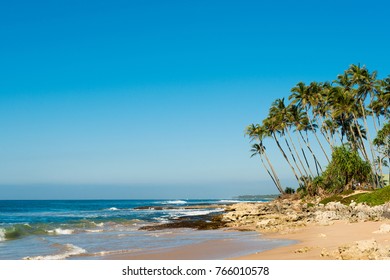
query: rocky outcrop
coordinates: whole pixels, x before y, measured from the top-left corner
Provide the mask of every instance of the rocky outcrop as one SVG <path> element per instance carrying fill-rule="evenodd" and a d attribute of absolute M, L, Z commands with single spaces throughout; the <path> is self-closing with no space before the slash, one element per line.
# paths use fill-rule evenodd
<path fill-rule="evenodd" d="M 283 199 L 265 203 L 244 203 L 234 204 L 226 208 L 227 213 L 223 214 L 223 220 L 231 227 L 235 228 L 256 230 L 264 232 L 287 232 L 306 225 L 309 223 L 314 223 L 322 225 L 328 225 L 337 220 L 345 220 L 350 222 L 371 221 L 377 221 L 382 219 L 388 215 L 388 205 L 384 205 L 372 207 L 362 204 L 357 204 L 353 201 L 349 206 L 344 205 L 339 202 L 331 202 L 325 205 L 321 204 L 310 204 L 297 200 Z"/>
<path fill-rule="evenodd" d="M 336 250 L 332 252 L 328 252 L 324 249 L 321 254 L 321 256 L 326 257 L 331 257 L 332 259 L 347 260 L 379 260 L 390 259 L 390 249 L 389 247 L 378 244 L 375 239 L 371 239 L 367 240 L 363 240 L 357 241 L 350 245 L 345 245 L 341 246 Z"/>

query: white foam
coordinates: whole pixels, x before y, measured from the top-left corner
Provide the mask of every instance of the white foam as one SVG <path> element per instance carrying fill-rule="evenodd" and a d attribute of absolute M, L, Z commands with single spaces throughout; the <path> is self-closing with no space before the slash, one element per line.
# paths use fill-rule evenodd
<path fill-rule="evenodd" d="M 217 202 L 224 203 L 243 203 L 258 202 L 265 202 L 265 200 L 220 200 Z"/>
<path fill-rule="evenodd" d="M 168 201 L 162 202 L 162 204 L 186 204 L 187 202 L 183 200 L 172 200 Z"/>
<path fill-rule="evenodd" d="M 107 210 L 111 211 L 118 211 L 119 209 L 115 207 L 112 207 Z"/>
<path fill-rule="evenodd" d="M 207 210 L 175 210 L 170 213 L 170 216 L 173 217 L 194 216 L 196 216 L 207 215 L 212 213 L 216 213 L 224 211 L 224 209 L 222 208 L 215 208 L 217 209 Z"/>
<path fill-rule="evenodd" d="M 91 229 L 89 230 L 85 230 L 86 232 L 93 233 L 103 232 L 103 229 L 99 229 L 95 230 Z"/>
<path fill-rule="evenodd" d="M 57 228 L 53 230 L 48 230 L 48 233 L 51 233 L 59 235 L 69 235 L 74 233 L 74 230 L 69 229 L 65 229 Z"/>
<path fill-rule="evenodd" d="M 61 254 L 52 255 L 40 256 L 31 257 L 29 256 L 22 259 L 26 260 L 60 260 L 68 258 L 68 257 L 82 254 L 86 253 L 86 250 L 80 247 L 76 246 L 72 244 L 65 244 L 65 247 L 67 251 Z"/>
<path fill-rule="evenodd" d="M 5 235 L 5 229 L 1 228 L 0 229 L 0 242 L 6 240 Z"/>

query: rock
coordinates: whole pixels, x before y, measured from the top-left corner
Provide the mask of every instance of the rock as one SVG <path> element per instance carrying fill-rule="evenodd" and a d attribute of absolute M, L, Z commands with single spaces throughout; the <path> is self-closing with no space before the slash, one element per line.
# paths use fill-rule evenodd
<path fill-rule="evenodd" d="M 313 249 L 310 247 L 304 247 L 299 249 L 298 249 L 293 252 L 296 253 L 306 253 L 311 250 Z"/>
<path fill-rule="evenodd" d="M 327 225 L 331 224 L 331 221 L 336 220 L 340 219 L 339 218 L 335 212 L 336 211 L 318 211 L 316 212 L 315 213 L 316 217 L 315 220 L 321 225 Z"/>
<path fill-rule="evenodd" d="M 390 225 L 388 224 L 382 224 L 379 229 L 378 231 L 374 231 L 373 233 L 380 233 L 378 234 L 389 233 L 390 231 Z"/>
<path fill-rule="evenodd" d="M 347 245 L 339 247 L 338 252 L 337 251 L 332 255 L 336 258 L 346 260 L 363 260 L 367 259 L 374 260 L 386 259 L 390 257 L 390 250 L 384 246 L 380 246 L 373 238 L 369 240 L 364 240 L 358 241 L 351 245 Z"/>

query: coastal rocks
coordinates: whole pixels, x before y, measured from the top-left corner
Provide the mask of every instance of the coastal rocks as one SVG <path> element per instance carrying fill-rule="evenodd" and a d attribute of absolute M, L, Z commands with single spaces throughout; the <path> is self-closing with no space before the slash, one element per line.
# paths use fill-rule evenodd
<path fill-rule="evenodd" d="M 243 227 L 264 232 L 275 232 L 294 228 L 304 226 L 305 224 L 304 220 L 307 219 L 307 213 L 303 209 L 303 205 L 304 204 L 284 199 L 286 200 L 276 201 L 265 203 L 242 203 L 232 205 L 226 208 L 227 213 L 224 214 L 223 220 L 227 222 L 228 226 L 236 228 L 241 228 Z"/>
<path fill-rule="evenodd" d="M 175 228 L 191 228 L 201 230 L 213 230 L 222 228 L 226 227 L 226 222 L 222 220 L 223 215 L 213 215 L 209 214 L 211 215 L 206 215 L 197 217 L 195 216 L 187 217 L 183 217 L 173 222 L 167 223 L 161 223 L 143 226 L 138 229 L 140 230 L 153 231 L 157 230 L 161 230 Z"/>
<path fill-rule="evenodd" d="M 315 213 L 315 220 L 318 224 L 323 225 L 329 225 L 333 223 L 332 221 L 337 220 L 339 220 L 339 216 L 333 211 L 328 211 L 320 212 L 322 211 L 318 211 L 316 212 Z"/>
<path fill-rule="evenodd" d="M 371 239 L 367 240 L 363 240 L 357 241 L 352 244 L 340 246 L 337 250 L 329 252 L 324 247 L 321 252 L 321 257 L 339 260 L 381 260 L 390 259 L 390 250 L 389 248 L 379 244 L 377 242 L 375 239 Z"/>
<path fill-rule="evenodd" d="M 345 260 L 375 260 L 388 259 L 390 256 L 390 252 L 389 248 L 379 245 L 375 239 L 368 240 L 364 240 L 358 241 L 351 245 L 347 245 L 339 247 L 337 251 L 332 254 L 338 259 Z"/>
<path fill-rule="evenodd" d="M 228 227 L 250 229 L 265 232 L 285 232 L 292 231 L 297 228 L 306 226 L 309 222 L 321 225 L 331 225 L 334 221 L 341 220 L 351 222 L 378 221 L 386 218 L 386 213 L 388 213 L 389 205 L 383 205 L 371 207 L 367 205 L 353 202 L 349 205 L 344 205 L 339 202 L 330 202 L 326 204 L 310 204 L 297 200 L 280 199 L 271 202 L 263 203 L 240 203 L 227 206 L 226 211 L 222 219 Z"/>

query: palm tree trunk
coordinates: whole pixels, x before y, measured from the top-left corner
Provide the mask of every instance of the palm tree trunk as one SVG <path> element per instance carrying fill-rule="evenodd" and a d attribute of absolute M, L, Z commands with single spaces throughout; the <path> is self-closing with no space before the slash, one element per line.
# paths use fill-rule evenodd
<path fill-rule="evenodd" d="M 319 162 L 311 148 L 309 140 L 307 138 L 307 142 L 304 138 L 300 130 L 299 133 L 302 139 L 306 145 L 308 149 L 312 155 L 315 163 L 317 175 L 319 175 L 318 166 L 320 169 L 322 173 L 322 168 Z"/>
<path fill-rule="evenodd" d="M 308 169 L 313 179 L 314 177 L 314 175 L 311 169 L 309 164 L 304 150 L 298 134 L 298 133 L 297 129 L 296 132 L 295 130 L 296 134 L 300 148 L 301 148 L 301 151 L 303 155 Z"/>
<path fill-rule="evenodd" d="M 364 145 L 362 141 L 361 142 L 362 138 L 360 130 L 359 132 L 360 140 L 359 142 L 352 128 L 352 126 L 349 126 L 349 129 L 351 134 L 353 138 L 353 143 L 349 143 L 351 146 L 352 148 L 354 144 L 355 145 L 357 146 L 356 149 L 358 151 L 360 150 L 361 153 L 367 162 L 369 162 L 369 159 Z M 355 126 L 358 127 L 358 123 L 357 125 L 356 121 L 354 117 Z M 358 129 L 360 128 L 356 128 Z"/>
<path fill-rule="evenodd" d="M 309 176 L 308 172 L 305 167 L 299 155 L 299 153 L 298 153 L 294 143 L 290 134 L 289 130 L 287 128 L 287 134 L 289 138 L 295 153 L 297 155 L 298 161 L 299 161 L 304 172 L 307 177 Z"/>
<path fill-rule="evenodd" d="M 282 192 L 280 187 L 271 173 L 264 162 L 263 158 L 262 158 L 261 154 L 259 154 L 263 167 L 264 167 L 271 178 L 275 185 L 279 191 L 281 194 Z"/>
<path fill-rule="evenodd" d="M 324 154 L 328 162 L 329 164 L 330 162 L 330 161 L 327 154 L 324 149 L 322 145 L 320 140 L 319 139 L 315 130 L 312 122 L 310 118 L 311 117 L 308 117 L 309 123 L 313 132 L 314 135 L 316 139 L 320 146 L 320 147 Z M 307 108 L 306 107 L 306 112 L 308 112 Z"/>
<path fill-rule="evenodd" d="M 371 139 L 370 134 L 367 123 L 366 116 L 364 111 L 364 107 L 361 99 L 360 98 L 359 103 L 362 111 L 363 117 L 363 121 L 365 128 L 367 132 L 367 139 L 369 143 L 372 159 L 372 165 L 374 173 L 373 175 L 376 179 L 375 182 L 376 184 L 372 187 L 376 188 L 378 184 L 377 179 L 375 167 L 375 159 L 376 155 L 374 152 Z"/>
<path fill-rule="evenodd" d="M 278 141 L 276 136 L 275 133 L 272 133 L 272 135 L 277 145 L 283 156 L 289 165 L 293 172 L 295 177 L 299 184 L 299 178 L 294 168 L 291 164 L 287 156 L 284 151 L 280 145 L 279 141 Z"/>
<path fill-rule="evenodd" d="M 275 172 L 274 168 L 269 159 L 264 149 L 264 153 L 263 153 L 265 158 L 268 163 L 269 167 L 270 165 L 271 170 L 274 175 L 275 179 L 277 182 L 280 188 L 279 187 L 279 191 L 283 194 L 285 193 L 276 172 Z"/>
<path fill-rule="evenodd" d="M 293 152 L 292 151 L 292 150 L 288 142 L 286 137 L 284 137 L 285 142 L 290 152 L 290 154 L 294 162 L 296 168 L 297 168 L 300 175 L 300 177 L 301 179 L 304 175 L 299 166 L 300 165 L 298 165 Z"/>
<path fill-rule="evenodd" d="M 328 138 L 327 131 L 324 132 L 326 132 L 326 136 L 325 134 L 322 130 L 323 126 L 323 120 L 322 116 L 320 116 L 321 120 L 321 125 L 319 125 L 319 128 L 322 135 L 328 143 L 329 144 L 332 151 L 333 151 L 333 147 L 330 141 L 330 138 Z M 320 124 L 319 120 L 316 114 L 314 117 L 316 120 L 318 124 Z"/>

